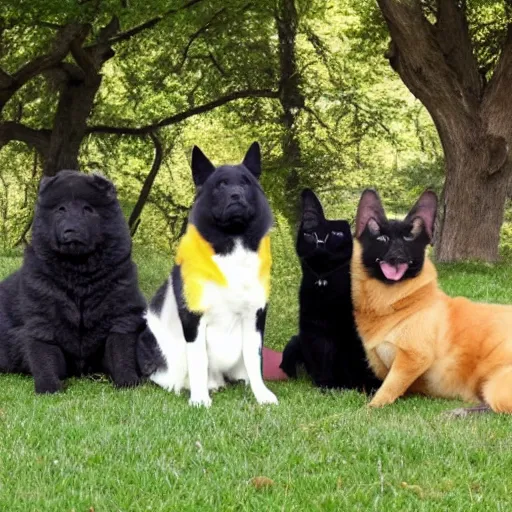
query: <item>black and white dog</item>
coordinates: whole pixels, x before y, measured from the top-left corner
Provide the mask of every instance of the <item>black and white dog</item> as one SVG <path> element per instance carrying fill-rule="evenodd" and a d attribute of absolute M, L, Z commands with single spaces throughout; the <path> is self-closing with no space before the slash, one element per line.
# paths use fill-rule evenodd
<path fill-rule="evenodd" d="M 209 391 L 223 387 L 226 381 L 244 380 L 249 383 L 259 404 L 277 403 L 276 397 L 265 385 L 262 378 L 261 357 L 266 310 L 269 292 L 271 259 L 269 233 L 273 220 L 269 205 L 258 181 L 262 170 L 259 143 L 253 143 L 241 164 L 215 167 L 197 146 L 193 148 L 191 167 L 196 190 L 196 197 L 190 213 L 188 227 L 178 246 L 175 265 L 169 278 L 158 291 L 152 301 L 147 316 L 148 324 L 156 339 L 158 349 L 154 350 L 153 360 L 160 359 L 149 378 L 159 385 L 178 394 L 184 388 L 190 388 L 190 404 L 198 406 L 211 406 Z M 142 359 L 141 366 L 146 367 L 149 353 L 147 345 L 139 353 Z"/>

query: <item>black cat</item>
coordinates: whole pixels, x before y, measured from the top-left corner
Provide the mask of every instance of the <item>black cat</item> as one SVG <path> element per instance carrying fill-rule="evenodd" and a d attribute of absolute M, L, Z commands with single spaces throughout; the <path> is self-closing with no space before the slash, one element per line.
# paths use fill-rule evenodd
<path fill-rule="evenodd" d="M 353 246 L 349 223 L 344 220 L 326 220 L 320 201 L 311 190 L 305 189 L 302 194 L 302 218 L 298 233 L 296 248 L 303 272 L 299 296 L 300 305 L 299 324 L 299 334 L 292 337 L 285 348 L 280 368 L 291 377 L 296 377 L 297 365 L 303 363 L 307 372 L 317 386 L 325 388 L 352 388 L 369 391 L 378 387 L 379 382 L 373 375 L 367 364 L 363 348 L 355 327 L 352 308 L 350 278 L 350 262 Z"/>

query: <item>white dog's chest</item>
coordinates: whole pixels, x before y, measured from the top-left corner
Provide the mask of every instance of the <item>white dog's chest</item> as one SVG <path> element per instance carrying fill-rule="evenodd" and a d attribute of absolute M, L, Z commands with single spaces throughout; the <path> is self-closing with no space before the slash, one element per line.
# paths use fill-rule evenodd
<path fill-rule="evenodd" d="M 249 251 L 238 244 L 229 255 L 214 255 L 213 259 L 225 277 L 227 285 L 222 285 L 212 282 L 205 283 L 203 291 L 203 302 L 208 325 L 215 323 L 231 325 L 234 317 L 240 316 L 245 317 L 255 315 L 257 310 L 265 306 L 266 300 L 265 290 L 260 276 L 261 268 L 261 260 L 256 252 Z"/>
<path fill-rule="evenodd" d="M 241 366 L 244 337 L 247 333 L 253 333 L 256 329 L 256 319 L 257 311 L 264 308 L 266 303 L 265 291 L 260 278 L 260 272 L 261 260 L 255 252 L 250 252 L 238 245 L 231 254 L 224 256 L 217 255 L 212 257 L 226 278 L 227 286 L 223 286 L 213 283 L 207 283 L 204 288 L 203 303 L 207 307 L 202 319 L 205 324 L 207 349 L 210 369 L 224 373 Z M 246 375 L 239 375 L 243 379 Z"/>

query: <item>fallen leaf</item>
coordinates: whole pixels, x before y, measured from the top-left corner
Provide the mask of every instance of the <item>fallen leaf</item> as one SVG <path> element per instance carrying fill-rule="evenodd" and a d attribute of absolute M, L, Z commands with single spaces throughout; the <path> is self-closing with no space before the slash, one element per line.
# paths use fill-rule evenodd
<path fill-rule="evenodd" d="M 257 489 L 261 489 L 271 487 L 274 485 L 274 481 L 271 479 L 265 476 L 258 476 L 250 479 L 249 482 L 251 484 Z"/>
<path fill-rule="evenodd" d="M 422 488 L 418 485 L 413 484 L 409 484 L 405 481 L 400 483 L 402 488 L 411 490 L 417 494 L 420 498 L 424 498 L 424 492 Z"/>

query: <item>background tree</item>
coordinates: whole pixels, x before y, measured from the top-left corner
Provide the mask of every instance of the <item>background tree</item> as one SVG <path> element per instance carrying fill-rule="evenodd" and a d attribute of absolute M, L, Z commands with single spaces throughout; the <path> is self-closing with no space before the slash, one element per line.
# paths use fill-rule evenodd
<path fill-rule="evenodd" d="M 373 42 L 363 33 L 366 21 L 359 4 L 346 0 L 262 0 L 258 2 L 187 0 L 171 6 L 161 0 L 149 0 L 143 4 L 115 0 L 96 2 L 69 0 L 65 3 L 37 0 L 23 9 L 13 0 L 0 5 L 3 30 L 1 35 L 0 66 L 11 79 L 30 64 L 35 72 L 7 98 L 0 122 L 0 207 L 2 245 L 9 246 L 23 239 L 28 230 L 38 180 L 42 172 L 57 172 L 62 165 L 77 167 L 87 172 L 99 169 L 115 181 L 137 245 L 170 248 L 179 236 L 193 196 L 188 160 L 192 144 L 199 144 L 214 162 L 238 161 L 254 139 L 262 143 L 265 169 L 262 182 L 270 198 L 280 232 L 288 243 L 288 229 L 293 223 L 299 188 L 310 185 L 320 193 L 329 214 L 352 218 L 360 189 L 371 183 L 398 212 L 427 184 L 442 185 L 437 137 L 426 113 L 383 60 L 385 30 Z M 68 48 L 58 44 L 67 33 L 75 35 Z M 91 59 L 96 63 L 86 74 L 85 69 Z"/>
<path fill-rule="evenodd" d="M 405 0 L 377 0 L 389 30 L 391 41 L 387 55 L 391 65 L 411 91 L 427 108 L 436 126 L 444 152 L 446 177 L 442 196 L 436 246 L 436 257 L 443 262 L 466 259 L 497 260 L 499 241 L 512 165 L 509 149 L 512 139 L 512 30 L 509 1 Z"/>

